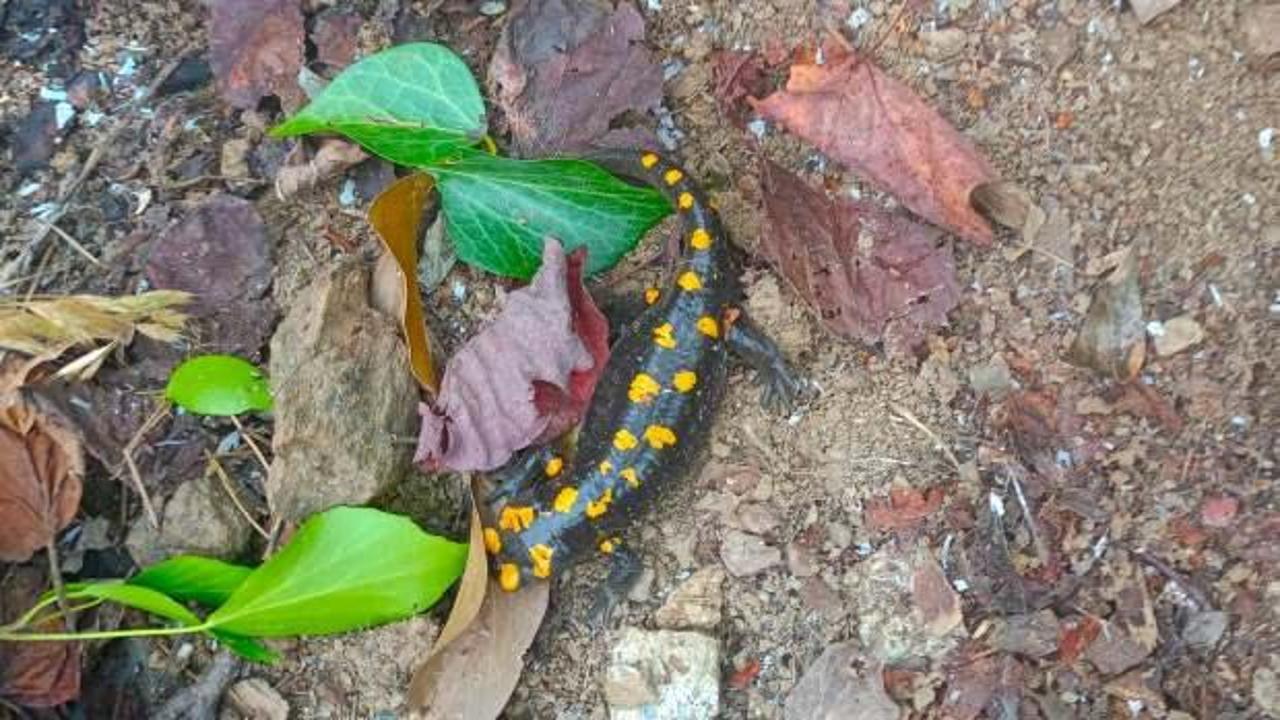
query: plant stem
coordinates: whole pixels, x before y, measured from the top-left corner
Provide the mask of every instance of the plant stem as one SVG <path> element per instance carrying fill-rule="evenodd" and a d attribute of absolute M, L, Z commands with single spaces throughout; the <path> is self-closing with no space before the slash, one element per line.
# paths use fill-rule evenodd
<path fill-rule="evenodd" d="M 74 641 L 104 640 L 128 637 L 164 636 L 195 633 L 207 630 L 211 627 L 207 622 L 199 625 L 162 628 L 142 628 L 107 631 L 97 631 L 66 633 L 32 633 L 12 632 L 7 629 L 0 630 L 0 641 L 31 642 Z"/>
<path fill-rule="evenodd" d="M 62 577 L 55 544 L 51 536 L 46 544 L 46 548 L 49 570 L 50 580 L 53 586 L 55 599 L 57 603 L 67 631 L 74 631 L 73 620 L 70 612 Z"/>

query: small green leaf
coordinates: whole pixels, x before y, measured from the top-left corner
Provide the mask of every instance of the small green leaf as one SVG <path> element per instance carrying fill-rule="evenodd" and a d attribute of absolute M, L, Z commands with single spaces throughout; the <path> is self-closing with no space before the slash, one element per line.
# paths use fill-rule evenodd
<path fill-rule="evenodd" d="M 69 599 L 94 598 L 113 602 L 145 611 L 149 613 L 173 620 L 184 626 L 194 626 L 202 624 L 201 620 L 193 613 L 175 600 L 160 592 L 146 587 L 137 586 L 118 581 L 79 584 L 66 590 Z"/>
<path fill-rule="evenodd" d="M 222 631 L 216 629 L 209 632 L 212 636 L 237 655 L 254 662 L 269 664 L 273 664 L 279 660 L 279 654 L 255 639 Z"/>
<path fill-rule="evenodd" d="M 227 563 L 215 559 L 196 556 L 177 556 L 151 566 L 127 581 L 131 585 L 146 587 L 163 593 L 181 602 L 195 602 L 212 609 L 221 606 L 251 572 L 252 568 Z"/>
<path fill-rule="evenodd" d="M 171 401 L 190 412 L 203 415 L 224 416 L 236 415 L 253 410 L 261 411 L 270 410 L 273 403 L 268 383 L 259 369 L 241 358 L 227 355 L 205 355 L 188 359 L 173 371 L 166 388 L 166 395 Z"/>
<path fill-rule="evenodd" d="M 207 619 L 208 624 L 218 630 L 247 636 L 264 637 L 337 633 L 403 619 L 432 605 L 459 578 L 465 563 L 468 546 L 429 535 L 406 518 L 367 508 L 338 507 L 310 518 L 285 548 L 249 575 L 227 601 Z"/>
<path fill-rule="evenodd" d="M 543 239 L 550 235 L 560 240 L 567 250 L 586 245 L 588 249 L 588 275 L 614 266 L 649 228 L 670 212 L 670 204 L 655 190 L 626 184 L 590 162 L 574 159 L 517 160 L 470 151 L 459 162 L 435 164 L 426 169 L 437 177 L 448 231 L 461 260 L 497 274 L 524 279 L 531 277 L 540 264 Z"/>
<path fill-rule="evenodd" d="M 393 47 L 366 58 L 342 71 L 310 104 L 270 132 L 273 136 L 284 137 L 324 131 L 345 135 L 381 157 L 403 165 L 421 165 L 452 156 L 456 151 L 478 141 L 486 131 L 485 107 L 474 78 L 464 62 L 447 47 L 429 43 L 413 43 Z"/>

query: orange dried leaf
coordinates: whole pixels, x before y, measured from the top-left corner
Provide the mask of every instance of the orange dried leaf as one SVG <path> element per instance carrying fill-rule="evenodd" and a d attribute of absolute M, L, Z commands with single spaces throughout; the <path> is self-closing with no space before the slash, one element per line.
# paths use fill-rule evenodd
<path fill-rule="evenodd" d="M 387 253 L 394 261 L 395 274 L 384 270 L 389 265 L 379 262 L 381 272 L 375 272 L 373 293 L 375 297 L 388 297 L 395 315 L 400 319 L 409 354 L 412 371 L 421 386 L 433 395 L 438 391 L 438 379 L 435 372 L 417 280 L 417 241 L 420 236 L 423 211 L 434 187 L 432 177 L 422 173 L 416 173 L 395 181 L 375 198 L 368 212 L 368 220 L 380 238 Z"/>
<path fill-rule="evenodd" d="M 792 66 L 786 89 L 752 104 L 763 116 L 777 122 L 894 195 L 911 211 L 983 247 L 991 244 L 994 234 L 988 222 L 973 207 L 970 196 L 975 187 L 995 179 L 994 171 L 972 143 L 907 86 L 888 76 L 868 60 L 852 55 L 822 65 L 798 63 Z"/>
<path fill-rule="evenodd" d="M 0 394 L 0 529 L 0 561 L 23 562 L 48 543 L 74 518 L 80 500 L 84 470 L 82 449 L 74 432 L 37 409 L 29 398 L 16 390 Z"/>

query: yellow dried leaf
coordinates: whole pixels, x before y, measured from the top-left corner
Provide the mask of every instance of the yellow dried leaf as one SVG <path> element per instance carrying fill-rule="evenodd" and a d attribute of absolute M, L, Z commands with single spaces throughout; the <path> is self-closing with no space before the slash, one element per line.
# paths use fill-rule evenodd
<path fill-rule="evenodd" d="M 43 298 L 0 303 L 0 348 L 12 350 L 35 356 L 54 358 L 73 346 L 94 344 L 106 341 L 123 345 L 131 342 L 134 332 L 141 332 L 158 340 L 171 341 L 178 339 L 188 316 L 174 308 L 185 303 L 192 298 L 188 293 L 170 290 L 160 290 L 137 295 L 116 297 L 81 295 Z"/>

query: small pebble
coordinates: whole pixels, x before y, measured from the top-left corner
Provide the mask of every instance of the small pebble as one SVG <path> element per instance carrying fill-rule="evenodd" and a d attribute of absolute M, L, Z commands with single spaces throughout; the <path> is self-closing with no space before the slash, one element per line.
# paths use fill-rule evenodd
<path fill-rule="evenodd" d="M 480 14 L 491 17 L 499 16 L 507 11 L 507 3 L 501 0 L 488 0 L 480 5 L 479 10 Z"/>

